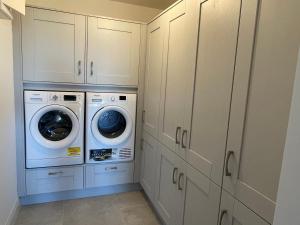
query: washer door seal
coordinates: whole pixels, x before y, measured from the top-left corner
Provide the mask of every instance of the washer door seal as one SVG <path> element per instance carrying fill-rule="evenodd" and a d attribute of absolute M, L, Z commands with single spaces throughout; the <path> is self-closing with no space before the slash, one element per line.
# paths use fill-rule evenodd
<path fill-rule="evenodd" d="M 64 106 L 58 105 L 50 105 L 42 108 L 35 113 L 30 122 L 30 131 L 32 136 L 35 140 L 38 143 L 42 146 L 49 149 L 61 149 L 70 146 L 73 141 L 77 138 L 80 128 L 79 121 L 75 113 L 68 108 Z"/>
<path fill-rule="evenodd" d="M 120 107 L 116 106 L 106 106 L 101 109 L 96 113 L 92 119 L 91 124 L 91 130 L 94 137 L 97 141 L 108 146 L 116 146 L 126 141 L 132 132 L 133 126 L 133 122 L 131 117 L 128 112 L 124 109 Z"/>

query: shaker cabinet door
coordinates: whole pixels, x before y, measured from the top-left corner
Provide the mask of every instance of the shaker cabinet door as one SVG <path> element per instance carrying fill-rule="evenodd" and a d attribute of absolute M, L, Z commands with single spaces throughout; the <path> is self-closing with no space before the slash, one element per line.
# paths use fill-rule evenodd
<path fill-rule="evenodd" d="M 187 17 L 185 9 L 186 5 L 186 1 L 182 1 L 164 15 L 163 19 L 166 24 L 166 34 L 164 40 L 164 59 L 162 90 L 162 98 L 160 110 L 159 131 L 159 135 L 160 141 L 173 151 L 177 151 L 177 154 L 183 156 L 184 152 L 180 150 L 181 136 L 182 130 L 183 132 L 186 96 L 186 79 L 188 78 L 186 75 L 186 43 L 187 39 L 186 28 L 186 21 Z"/>
<path fill-rule="evenodd" d="M 148 133 L 157 138 L 158 134 L 159 111 L 161 96 L 161 89 L 163 58 L 163 48 L 164 50 L 163 41 L 165 28 L 161 18 L 159 18 L 148 25 L 147 38 L 148 41 L 147 46 L 147 56 L 146 63 L 147 61 L 145 78 L 144 101 L 144 117 L 143 115 L 144 128 Z"/>
<path fill-rule="evenodd" d="M 94 17 L 88 17 L 88 30 L 87 73 L 87 83 L 92 84 L 111 85 L 134 86 L 138 85 L 139 62 L 140 52 L 140 25 L 138 24 Z"/>
<path fill-rule="evenodd" d="M 40 9 L 26 7 L 26 16 L 22 18 L 22 41 L 23 63 L 23 80 L 28 81 L 55 82 L 68 83 L 84 83 L 85 43 L 85 16 Z"/>
<path fill-rule="evenodd" d="M 193 166 L 204 174 L 218 185 L 222 184 L 223 165 L 225 153 L 230 109 L 232 87 L 234 78 L 234 73 L 236 52 L 239 24 L 241 0 L 209 0 L 207 1 L 198 1 L 197 7 L 200 15 L 199 22 L 198 53 L 195 79 L 192 111 L 192 115 L 190 121 L 191 126 L 189 147 L 186 152 L 186 160 Z"/>

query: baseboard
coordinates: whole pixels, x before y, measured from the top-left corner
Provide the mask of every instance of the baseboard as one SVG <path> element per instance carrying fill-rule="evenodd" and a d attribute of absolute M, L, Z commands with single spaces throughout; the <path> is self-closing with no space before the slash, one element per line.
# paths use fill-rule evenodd
<path fill-rule="evenodd" d="M 12 209 L 5 225 L 14 225 L 16 222 L 18 214 L 19 214 L 20 208 L 19 200 L 17 199 Z"/>
<path fill-rule="evenodd" d="M 119 185 L 111 186 L 96 188 L 92 188 L 80 190 L 67 191 L 61 192 L 32 195 L 21 197 L 20 198 L 20 204 L 23 205 L 27 205 L 43 203 L 50 202 L 66 200 L 83 198 L 90 197 L 101 196 L 115 194 L 124 192 L 137 191 L 142 189 L 139 183 L 136 184 L 131 184 Z"/>

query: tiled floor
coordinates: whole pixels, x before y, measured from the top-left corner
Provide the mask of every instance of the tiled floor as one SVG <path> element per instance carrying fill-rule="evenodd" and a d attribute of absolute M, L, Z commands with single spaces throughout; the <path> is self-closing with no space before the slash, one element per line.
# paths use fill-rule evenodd
<path fill-rule="evenodd" d="M 22 208 L 18 217 L 16 225 L 160 225 L 160 224 L 144 196 L 144 194 L 140 192 L 130 192 L 116 195 L 90 198 L 75 200 L 71 200 L 51 203 L 28 206 Z"/>

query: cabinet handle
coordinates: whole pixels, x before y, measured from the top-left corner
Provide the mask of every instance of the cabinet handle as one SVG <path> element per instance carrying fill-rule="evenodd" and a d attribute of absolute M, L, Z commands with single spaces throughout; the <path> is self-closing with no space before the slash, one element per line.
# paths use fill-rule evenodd
<path fill-rule="evenodd" d="M 91 62 L 90 65 L 90 75 L 93 76 L 94 74 L 93 68 L 94 64 L 92 60 Z"/>
<path fill-rule="evenodd" d="M 232 174 L 229 170 L 229 159 L 232 158 L 230 157 L 234 155 L 234 151 L 229 151 L 227 154 L 226 161 L 226 165 L 225 174 L 227 177 L 231 177 L 232 175 Z"/>
<path fill-rule="evenodd" d="M 180 173 L 179 175 L 178 184 L 178 190 L 182 191 L 183 189 L 183 187 L 181 185 L 182 178 L 184 177 L 184 173 Z"/>
<path fill-rule="evenodd" d="M 223 220 L 224 216 L 229 212 L 226 210 L 222 210 L 220 218 L 219 225 L 222 225 Z"/>
<path fill-rule="evenodd" d="M 146 111 L 144 109 L 142 112 L 142 123 L 146 122 L 145 121 L 145 115 Z"/>
<path fill-rule="evenodd" d="M 81 74 L 81 60 L 79 60 L 78 63 L 78 76 L 82 75 Z"/>
<path fill-rule="evenodd" d="M 180 144 L 180 141 L 178 139 L 178 135 L 181 130 L 181 127 L 177 127 L 176 130 L 175 140 L 176 144 Z"/>
<path fill-rule="evenodd" d="M 175 168 L 173 169 L 172 180 L 173 184 L 177 184 L 177 178 L 175 181 L 175 172 L 177 175 L 178 169 L 179 168 Z"/>
<path fill-rule="evenodd" d="M 187 134 L 187 130 L 184 130 L 182 134 L 181 145 L 182 148 L 185 149 L 188 147 L 184 144 L 184 138 L 185 138 Z"/>
<path fill-rule="evenodd" d="M 63 172 L 61 171 L 57 172 L 49 172 L 48 175 L 51 176 L 58 175 L 59 174 L 63 174 Z"/>

